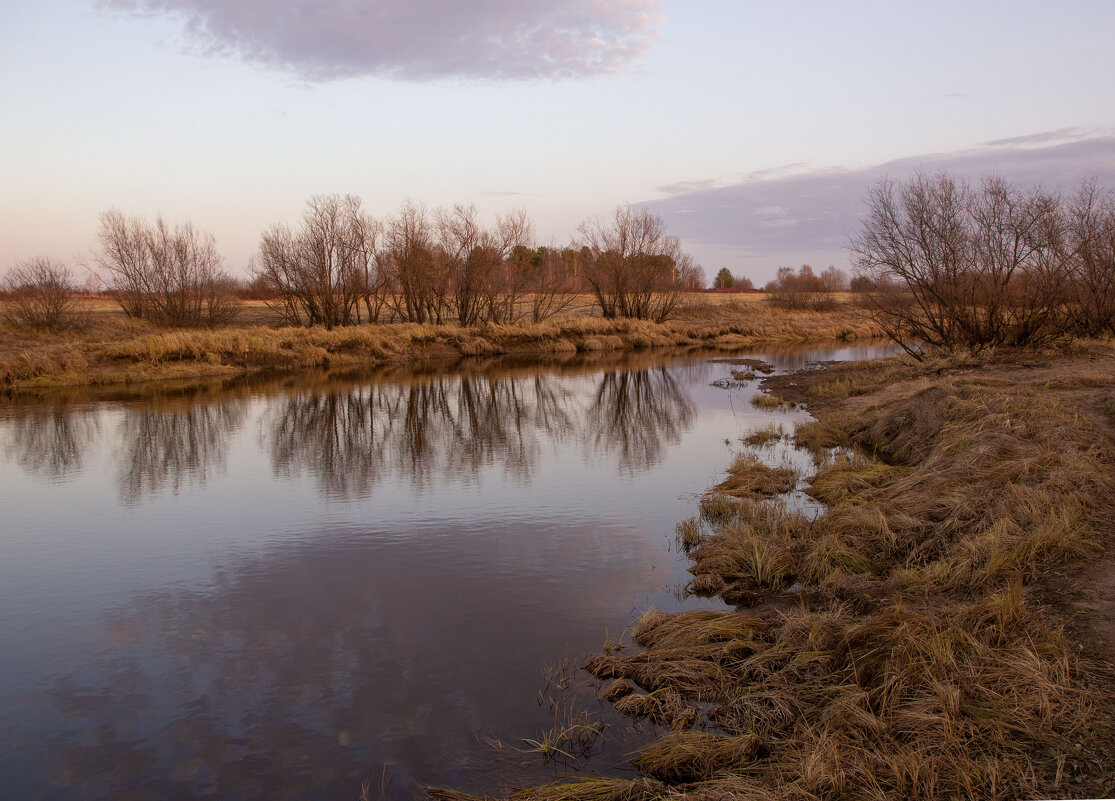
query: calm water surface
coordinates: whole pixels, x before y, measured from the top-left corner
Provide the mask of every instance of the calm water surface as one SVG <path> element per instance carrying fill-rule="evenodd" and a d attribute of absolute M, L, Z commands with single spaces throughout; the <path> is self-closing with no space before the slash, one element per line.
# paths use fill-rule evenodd
<path fill-rule="evenodd" d="M 725 390 L 709 384 L 732 373 L 726 356 L 633 357 L 528 367 L 502 363 L 340 377 L 319 374 L 123 397 L 78 398 L 0 405 L 0 795 L 23 799 L 356 799 L 362 794 L 405 799 L 430 782 L 481 793 L 578 772 L 622 774 L 629 751 L 651 735 L 596 701 L 583 672 L 565 693 L 556 692 L 564 660 L 576 665 L 650 606 L 671 610 L 717 602 L 679 599 L 688 566 L 673 544 L 674 524 L 694 514 L 698 494 L 719 479 L 745 433 L 775 420 L 789 426 L 805 414 L 760 412 L 749 404 L 755 382 Z M 554 723 L 551 699 L 582 704 L 610 726 L 593 758 L 561 766 L 515 750 Z M 785 371 L 819 359 L 871 358 L 889 348 L 857 348 L 751 353 Z M 763 452 L 773 461 L 803 459 L 783 446 Z"/>

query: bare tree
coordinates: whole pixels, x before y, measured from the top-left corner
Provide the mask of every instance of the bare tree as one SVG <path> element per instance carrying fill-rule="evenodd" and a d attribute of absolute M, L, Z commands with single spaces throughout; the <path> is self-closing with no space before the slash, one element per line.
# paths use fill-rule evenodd
<path fill-rule="evenodd" d="M 536 268 L 538 264 L 533 257 L 534 226 L 524 209 L 516 209 L 499 217 L 492 233 L 493 255 L 498 255 L 499 262 L 494 281 L 490 282 L 486 298 L 487 318 L 492 322 L 506 324 L 518 322 L 527 314 L 521 302 L 536 284 Z M 534 310 L 542 308 L 536 304 Z"/>
<path fill-rule="evenodd" d="M 319 195 L 308 199 L 298 231 L 278 223 L 261 236 L 259 259 L 255 268 L 258 280 L 278 294 L 279 298 L 274 305 L 286 322 L 293 324 L 323 325 L 327 328 L 360 323 L 362 303 L 369 320 L 377 320 L 385 301 L 386 279 L 378 268 L 376 253 L 378 226 L 374 219 L 362 211 L 362 200 L 357 196 Z"/>
<path fill-rule="evenodd" d="M 112 210 L 101 215 L 100 247 L 97 262 L 108 273 L 108 283 L 126 314 L 164 324 L 178 326 L 214 325 L 230 321 L 238 311 L 238 302 L 231 292 L 233 281 L 223 268 L 214 237 L 195 228 L 189 222 L 173 227 L 160 217 L 152 225 L 139 218 L 126 218 L 120 211 Z"/>
<path fill-rule="evenodd" d="M 562 312 L 574 303 L 581 259 L 577 251 L 570 249 L 559 249 L 551 247 L 540 247 L 529 253 L 512 253 L 512 261 L 520 260 L 531 264 L 530 299 L 530 313 L 532 322 L 538 323 Z"/>
<path fill-rule="evenodd" d="M 1072 288 L 1068 309 L 1077 330 L 1085 336 L 1098 336 L 1102 334 L 1115 334 L 1115 194 L 1110 190 L 1101 189 L 1094 180 L 1084 183 L 1076 196 L 1069 202 L 1066 210 L 1069 259 Z"/>
<path fill-rule="evenodd" d="M 34 328 L 64 329 L 78 327 L 88 322 L 87 316 L 80 313 L 77 308 L 74 296 L 78 289 L 66 264 L 43 256 L 20 261 L 9 270 L 2 285 L 7 297 L 4 305 L 0 309 L 3 318 L 10 324 Z"/>
<path fill-rule="evenodd" d="M 769 294 L 769 301 L 780 308 L 796 310 L 829 311 L 836 309 L 839 305 L 830 295 L 835 290 L 829 287 L 840 286 L 845 279 L 842 272 L 831 267 L 820 275 L 816 274 L 810 265 L 804 264 L 796 272 L 790 267 L 779 268 L 775 279 L 767 284 L 765 289 Z"/>
<path fill-rule="evenodd" d="M 688 255 L 682 252 L 678 238 L 667 235 L 664 221 L 647 210 L 618 206 L 610 218 L 587 220 L 579 228 L 583 246 L 588 249 L 584 275 L 604 318 L 624 317 L 662 321 L 671 316 L 677 306 L 683 286 L 700 272 Z"/>
<path fill-rule="evenodd" d="M 827 269 L 822 272 L 820 276 L 822 291 L 832 293 L 847 291 L 849 286 L 849 280 L 846 273 L 831 264 Z"/>
<path fill-rule="evenodd" d="M 449 280 L 436 241 L 437 228 L 435 220 L 424 207 L 409 202 L 404 204 L 396 214 L 384 223 L 378 261 L 388 280 L 390 289 L 388 299 L 393 315 L 404 321 L 420 323 L 443 323 L 448 309 Z"/>
<path fill-rule="evenodd" d="M 1040 189 L 1023 191 L 994 176 L 984 180 L 978 190 L 944 173 L 933 175 L 919 174 L 901 186 L 885 179 L 871 189 L 868 196 L 868 215 L 861 230 L 850 243 L 858 273 L 881 288 L 870 296 L 876 319 L 891 337 L 915 354 L 922 345 L 945 347 L 1037 344 L 1065 334 L 1069 323 L 1064 311 L 1069 276 L 1059 198 Z"/>
<path fill-rule="evenodd" d="M 499 250 L 494 236 L 480 224 L 477 207 L 457 205 L 451 210 L 438 210 L 434 214 L 441 265 L 447 272 L 450 302 L 461 326 L 471 326 L 481 322 L 487 311 L 485 305 L 495 291 L 503 254 Z"/>

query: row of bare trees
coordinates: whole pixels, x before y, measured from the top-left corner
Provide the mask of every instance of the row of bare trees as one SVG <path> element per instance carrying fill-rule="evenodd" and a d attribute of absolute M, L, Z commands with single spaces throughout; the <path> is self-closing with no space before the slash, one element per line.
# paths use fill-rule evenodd
<path fill-rule="evenodd" d="M 699 280 L 700 273 L 674 237 L 667 236 L 662 219 L 645 211 L 620 206 L 609 219 L 588 221 L 580 227 L 581 240 L 568 248 L 536 247 L 533 224 L 521 209 L 498 217 L 493 225 L 484 225 L 474 205 L 432 210 L 412 203 L 405 204 L 392 216 L 378 221 L 364 211 L 359 197 L 331 195 L 310 198 L 297 229 L 280 223 L 263 234 L 255 270 L 258 281 L 278 296 L 276 307 L 288 323 L 333 326 L 388 320 L 438 324 L 454 318 L 463 326 L 491 323 L 539 322 L 569 306 L 576 292 L 591 291 L 603 316 L 663 320 L 673 313 L 681 290 Z"/>
<path fill-rule="evenodd" d="M 701 273 L 658 217 L 645 210 L 619 206 L 611 217 L 583 223 L 578 240 L 565 247 L 537 246 L 533 224 L 524 211 L 512 211 L 485 225 L 474 205 L 432 210 L 407 202 L 392 216 L 377 220 L 365 211 L 360 197 L 321 194 L 308 200 L 298 225 L 275 224 L 262 234 L 251 287 L 272 299 L 272 307 L 285 324 L 327 327 L 394 321 L 441 324 L 454 319 L 462 326 L 542 321 L 571 306 L 579 293 L 591 293 L 602 316 L 662 320 L 673 314 L 682 290 L 701 287 Z M 174 225 L 158 217 L 153 223 L 113 210 L 102 214 L 95 263 L 109 290 L 127 315 L 171 326 L 210 326 L 231 321 L 237 310 L 236 283 L 226 271 L 213 236 L 188 224 Z M 75 322 L 72 297 L 77 288 L 65 264 L 37 258 L 15 265 L 4 286 L 9 299 L 4 308 L 9 321 L 20 325 L 62 328 Z"/>
<path fill-rule="evenodd" d="M 484 322 L 513 323 L 528 316 L 536 322 L 568 305 L 575 275 L 556 251 L 542 249 L 541 256 L 532 249 L 534 234 L 530 220 L 519 210 L 498 218 L 494 226 L 484 226 L 474 205 L 432 211 L 408 202 L 392 217 L 379 221 L 364 212 L 359 197 L 330 195 L 310 198 L 297 230 L 279 223 L 263 234 L 255 270 L 258 282 L 278 296 L 275 306 L 287 323 L 334 326 L 389 320 L 423 323 L 442 323 L 451 318 L 466 326 Z M 529 293 L 531 304 L 522 303 Z"/>
<path fill-rule="evenodd" d="M 869 191 L 867 219 L 850 243 L 857 272 L 878 288 L 870 297 L 875 317 L 890 336 L 914 353 L 922 346 L 979 348 L 1003 345 L 1037 345 L 1073 335 L 1115 334 L 1115 194 L 1089 181 L 1070 198 L 1039 188 L 1023 188 L 991 176 L 975 186 L 948 174 L 919 174 L 901 185 L 885 179 Z"/>

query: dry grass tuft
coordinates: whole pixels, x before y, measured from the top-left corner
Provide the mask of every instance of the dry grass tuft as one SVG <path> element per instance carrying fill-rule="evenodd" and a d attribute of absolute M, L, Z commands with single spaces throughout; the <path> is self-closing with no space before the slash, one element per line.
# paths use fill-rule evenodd
<path fill-rule="evenodd" d="M 752 455 L 739 455 L 728 469 L 729 478 L 717 485 L 716 491 L 737 498 L 759 499 L 771 497 L 792 491 L 796 485 L 798 477 L 797 471 L 789 468 L 772 468 Z"/>
<path fill-rule="evenodd" d="M 754 447 L 761 447 L 782 440 L 785 435 L 785 431 L 781 425 L 770 424 L 762 428 L 753 431 L 741 440 L 747 445 Z"/>
<path fill-rule="evenodd" d="M 686 784 L 710 780 L 721 774 L 731 774 L 745 771 L 768 750 L 760 738 L 754 735 L 722 736 L 700 732 L 675 732 L 665 736 L 641 752 L 633 761 L 637 768 L 651 777 L 669 784 Z"/>
<path fill-rule="evenodd" d="M 585 778 L 575 782 L 529 789 L 517 790 L 508 797 L 508 801 L 653 801 L 667 795 L 668 790 L 664 785 L 654 780 L 642 778 L 632 780 L 608 778 Z"/>
<path fill-rule="evenodd" d="M 751 397 L 750 402 L 753 406 L 761 409 L 774 410 L 784 410 L 791 409 L 794 405 L 792 402 L 785 400 L 777 395 L 765 392 L 759 392 Z"/>
<path fill-rule="evenodd" d="M 614 703 L 623 698 L 632 694 L 636 688 L 629 682 L 623 679 L 617 679 L 612 682 L 600 693 L 600 697 L 605 700 Z"/>

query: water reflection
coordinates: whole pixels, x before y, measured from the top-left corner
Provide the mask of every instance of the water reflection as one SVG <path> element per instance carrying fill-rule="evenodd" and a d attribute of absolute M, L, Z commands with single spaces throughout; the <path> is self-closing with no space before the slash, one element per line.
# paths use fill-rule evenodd
<path fill-rule="evenodd" d="M 495 464 L 519 481 L 529 482 L 542 452 L 575 437 L 583 440 L 594 453 L 616 459 L 620 469 L 632 475 L 658 463 L 666 445 L 676 443 L 694 419 L 694 405 L 684 383 L 669 368 L 614 370 L 600 375 L 589 392 L 575 392 L 560 377 L 544 375 L 469 375 L 432 377 L 406 384 L 316 389 L 293 392 L 277 406 L 262 425 L 276 475 L 289 477 L 307 471 L 316 476 L 322 491 L 329 496 L 349 498 L 365 496 L 383 475 L 404 475 L 417 487 L 428 487 L 434 476 L 446 476 L 468 484 L 483 467 Z"/>
<path fill-rule="evenodd" d="M 688 390 L 677 375 L 665 367 L 651 370 L 607 372 L 599 382 L 586 415 L 588 437 L 595 451 L 616 454 L 621 469 L 631 474 L 650 468 L 661 459 L 664 447 L 678 442 L 682 433 L 692 425 L 695 408 Z"/>
<path fill-rule="evenodd" d="M 515 527 L 489 520 L 466 531 L 471 553 L 464 559 L 436 535 L 405 544 L 373 536 L 334 539 L 329 547 L 292 547 L 234 561 L 204 590 L 173 589 L 147 594 L 109 613 L 99 632 L 112 658 L 91 676 L 87 668 L 66 673 L 52 682 L 48 699 L 62 721 L 30 742 L 30 750 L 47 760 L 46 770 L 60 786 L 86 798 L 192 798 L 213 797 L 355 798 L 365 776 L 391 774 L 387 796 L 405 798 L 423 781 L 476 785 L 494 755 L 476 736 L 485 733 L 511 742 L 547 723 L 548 711 L 533 704 L 539 667 L 553 652 L 554 643 L 577 642 L 583 623 L 603 609 L 621 609 L 647 578 L 615 559 L 634 546 L 629 537 L 601 542 L 592 528 L 555 524 L 536 529 L 524 549 L 504 547 L 521 533 Z M 564 570 L 561 582 L 551 581 L 556 555 L 564 551 L 588 557 L 580 570 Z M 571 588 L 599 587 L 591 598 L 577 599 Z M 623 738 L 611 744 L 611 761 L 625 754 Z"/>
<path fill-rule="evenodd" d="M 428 487 L 435 476 L 467 484 L 486 466 L 498 465 L 517 481 L 529 482 L 543 452 L 578 438 L 593 455 L 615 460 L 619 471 L 631 475 L 654 466 L 692 423 L 695 408 L 687 386 L 709 368 L 701 364 L 649 365 L 647 358 L 627 358 L 609 369 L 596 371 L 593 364 L 540 373 L 537 366 L 450 374 L 444 371 L 360 381 L 322 376 L 297 382 L 282 379 L 247 392 L 242 381 L 225 393 L 213 389 L 119 404 L 109 429 L 118 445 L 114 471 L 121 500 L 130 505 L 165 491 L 177 493 L 186 485 L 201 486 L 213 471 L 224 469 L 229 438 L 248 423 L 253 397 L 264 402 L 258 421 L 261 444 L 269 455 L 275 476 L 290 478 L 311 473 L 325 497 L 353 499 L 367 496 L 385 476 L 406 477 L 416 488 Z M 104 408 L 92 404 L 56 405 L 43 409 L 33 406 L 9 409 L 5 429 L 18 463 L 28 471 L 64 479 L 83 467 L 83 454 L 106 423 Z"/>
<path fill-rule="evenodd" d="M 209 473 L 223 466 L 230 436 L 244 424 L 246 409 L 244 402 L 237 399 L 211 403 L 181 402 L 170 405 L 162 404 L 130 409 L 123 415 L 116 438 L 124 445 L 119 459 L 118 482 L 121 499 L 126 503 L 136 503 L 146 495 L 168 490 L 176 494 L 186 482 L 204 484 Z"/>
<path fill-rule="evenodd" d="M 465 482 L 474 479 L 481 466 L 497 463 L 522 480 L 529 480 L 540 450 L 542 437 L 559 442 L 573 429 L 570 391 L 553 377 L 478 376 L 434 377 L 408 384 L 335 387 L 294 392 L 277 405 L 263 425 L 275 474 L 289 477 L 308 470 L 317 476 L 322 491 L 328 495 L 348 498 L 366 495 L 384 474 L 407 476 L 415 486 L 428 487 L 433 476 L 444 475 Z"/>
<path fill-rule="evenodd" d="M 50 478 L 63 479 L 82 468 L 84 453 L 99 431 L 97 418 L 77 408 L 54 404 L 44 407 L 28 407 L 23 414 L 16 416 L 8 426 L 9 449 L 22 470 Z"/>

